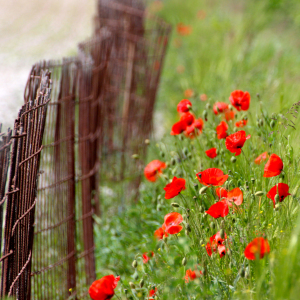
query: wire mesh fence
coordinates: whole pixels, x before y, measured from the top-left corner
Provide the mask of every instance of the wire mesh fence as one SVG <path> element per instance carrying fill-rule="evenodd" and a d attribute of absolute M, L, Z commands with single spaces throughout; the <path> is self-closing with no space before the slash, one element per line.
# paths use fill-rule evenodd
<path fill-rule="evenodd" d="M 36 84 L 34 93 L 31 94 L 30 100 L 21 109 L 18 117 L 15 122 L 12 139 L 10 159 L 10 169 L 8 181 L 8 190 L 1 201 L 6 203 L 6 212 L 4 232 L 4 249 L 2 259 L 2 270 L 1 295 L 14 296 L 19 299 L 30 299 L 30 293 L 31 265 L 34 223 L 34 214 L 37 197 L 36 192 L 40 153 L 42 149 L 42 140 L 45 123 L 47 108 L 50 98 L 50 74 L 44 71 L 39 77 L 35 78 Z"/>
<path fill-rule="evenodd" d="M 11 295 L 18 299 L 88 299 L 88 287 L 96 278 L 93 229 L 93 214 L 101 215 L 101 187 L 119 185 L 117 196 L 124 202 L 137 198 L 146 151 L 144 141 L 151 133 L 154 104 L 163 61 L 171 27 L 156 18 L 146 19 L 143 3 L 137 0 L 115 1 L 99 0 L 94 37 L 78 45 L 78 56 L 56 61 L 43 61 L 33 66 L 25 89 L 24 98 L 25 103 L 20 112 L 13 131 L 0 136 L 0 161 L 1 165 L 0 182 L 0 221 L 2 217 L 3 206 L 6 212 L 2 264 L 1 296 Z M 9 175 L 6 194 L 5 186 L 8 169 Z M 138 159 L 132 161 L 131 154 L 137 154 Z"/>

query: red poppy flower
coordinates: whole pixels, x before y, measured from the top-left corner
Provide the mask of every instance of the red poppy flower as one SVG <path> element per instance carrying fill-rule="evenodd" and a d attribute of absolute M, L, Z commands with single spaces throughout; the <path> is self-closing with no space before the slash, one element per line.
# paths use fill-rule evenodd
<path fill-rule="evenodd" d="M 192 104 L 188 99 L 184 99 L 182 100 L 181 100 L 177 106 L 177 111 L 180 113 L 184 113 L 188 112 L 190 108 L 192 105 Z"/>
<path fill-rule="evenodd" d="M 272 153 L 269 159 L 264 168 L 264 173 L 263 177 L 273 177 L 279 175 L 283 169 L 283 163 L 281 159 L 278 155 Z"/>
<path fill-rule="evenodd" d="M 109 275 L 105 276 L 100 279 L 93 282 L 89 289 L 89 292 L 91 299 L 96 300 L 104 300 L 111 299 L 114 295 L 114 290 L 117 286 L 119 279 L 120 281 L 120 276 L 114 277 L 114 275 Z"/>
<path fill-rule="evenodd" d="M 163 239 L 163 238 L 168 236 L 168 233 L 165 232 L 165 226 L 163 225 L 162 227 L 158 229 L 154 232 L 154 236 L 160 240 Z"/>
<path fill-rule="evenodd" d="M 261 258 L 263 258 L 265 254 L 270 252 L 270 247 L 267 239 L 265 239 L 262 237 L 257 237 L 259 238 L 254 238 L 246 247 L 244 253 L 245 257 L 250 260 L 254 260 L 257 258 L 263 259 Z"/>
<path fill-rule="evenodd" d="M 177 23 L 177 33 L 183 36 L 185 36 L 190 35 L 192 31 L 192 27 L 189 25 L 184 25 L 183 23 L 179 23 L 178 25 Z"/>
<path fill-rule="evenodd" d="M 264 152 L 261 154 L 254 160 L 255 164 L 260 165 L 262 161 L 266 160 L 268 157 L 268 152 Z"/>
<path fill-rule="evenodd" d="M 176 122 L 172 127 L 171 133 L 169 134 L 174 135 L 178 135 L 185 131 L 186 129 L 186 123 L 182 121 L 178 121 L 180 122 Z"/>
<path fill-rule="evenodd" d="M 148 262 L 151 258 L 152 257 L 154 256 L 154 252 L 152 251 L 150 255 L 151 257 L 148 256 L 148 252 L 143 253 L 142 258 L 143 256 L 143 262 L 144 264 Z"/>
<path fill-rule="evenodd" d="M 239 128 L 242 127 L 246 126 L 248 121 L 249 120 L 243 120 L 245 119 L 241 120 L 235 123 L 235 126 Z"/>
<path fill-rule="evenodd" d="M 214 158 L 217 156 L 217 149 L 216 148 L 212 148 L 206 151 L 205 152 L 207 156 L 213 159 Z"/>
<path fill-rule="evenodd" d="M 249 109 L 250 101 L 250 95 L 247 91 L 245 92 L 244 92 L 240 90 L 237 90 L 232 92 L 230 97 L 229 98 L 229 99 L 231 103 L 238 111 L 242 110 L 245 111 Z"/>
<path fill-rule="evenodd" d="M 222 113 L 229 109 L 229 105 L 227 103 L 221 102 L 216 102 L 213 106 L 213 110 L 216 116 L 217 115 L 220 113 Z"/>
<path fill-rule="evenodd" d="M 228 192 L 226 200 L 228 205 L 231 206 L 232 206 L 232 202 L 233 202 L 238 206 L 242 204 L 243 202 L 243 194 L 241 190 L 237 187 Z"/>
<path fill-rule="evenodd" d="M 184 97 L 189 98 L 194 96 L 194 91 L 191 89 L 186 89 L 184 92 Z"/>
<path fill-rule="evenodd" d="M 225 121 L 221 121 L 221 123 L 216 127 L 217 137 L 218 139 L 222 139 L 227 137 L 227 133 L 228 127 L 227 123 Z"/>
<path fill-rule="evenodd" d="M 246 132 L 242 130 L 241 130 L 226 137 L 225 145 L 228 150 L 232 153 L 235 153 L 235 156 L 237 156 L 241 154 L 241 149 L 243 146 L 246 140 L 250 138 L 251 136 L 252 135 L 248 135 L 246 138 Z"/>
<path fill-rule="evenodd" d="M 165 231 L 166 233 L 171 234 L 175 234 L 179 233 L 182 229 L 183 227 L 179 225 L 179 224 L 183 222 L 183 218 L 181 214 L 177 212 L 173 212 L 168 214 L 164 217 L 164 223 L 162 227 Z"/>
<path fill-rule="evenodd" d="M 226 198 L 227 198 L 228 191 L 224 188 L 222 187 L 220 187 L 216 189 L 216 193 L 219 199 Z"/>
<path fill-rule="evenodd" d="M 205 94 L 201 94 L 200 97 L 199 97 L 201 101 L 206 101 L 207 99 L 207 95 Z"/>
<path fill-rule="evenodd" d="M 199 270 L 193 271 L 191 269 L 187 269 L 189 270 L 186 270 L 186 275 L 184 277 L 186 283 L 190 282 L 188 281 L 192 281 L 194 280 L 202 274 L 202 271 L 197 271 Z"/>
<path fill-rule="evenodd" d="M 174 177 L 171 183 L 167 184 L 165 188 L 164 187 L 165 192 L 166 190 L 165 199 L 169 199 L 173 198 L 178 195 L 181 191 L 186 189 L 185 184 L 185 179 L 181 178 Z"/>
<path fill-rule="evenodd" d="M 199 182 L 207 186 L 210 185 L 216 186 L 220 186 L 224 184 L 228 177 L 228 175 L 224 175 L 223 171 L 217 168 L 210 168 L 196 174 L 197 178 L 198 178 Z"/>
<path fill-rule="evenodd" d="M 158 160 L 153 160 L 146 166 L 144 170 L 144 174 L 147 180 L 153 182 L 155 182 L 157 178 L 159 173 L 162 173 L 162 169 L 166 168 L 166 164 L 165 163 Z"/>
<path fill-rule="evenodd" d="M 223 244 L 223 243 L 227 237 L 225 233 L 224 235 L 224 239 L 221 238 L 220 233 L 221 232 L 217 232 L 217 234 L 216 234 L 211 237 L 210 238 L 209 242 L 207 243 L 205 247 L 208 254 L 210 257 L 212 254 L 212 252 L 217 252 L 217 249 L 221 258 L 222 257 L 226 254 L 226 250 L 224 245 Z"/>
<path fill-rule="evenodd" d="M 194 115 L 188 112 L 187 113 L 183 113 L 180 118 L 180 122 L 181 121 L 185 124 L 186 128 L 187 126 L 191 126 L 194 123 L 195 119 Z"/>
<path fill-rule="evenodd" d="M 233 120 L 235 117 L 235 112 L 232 110 L 229 109 L 224 111 L 224 116 L 227 122 L 228 121 Z"/>
<path fill-rule="evenodd" d="M 200 118 L 199 119 L 195 119 L 193 123 L 189 126 L 187 126 L 185 131 L 185 135 L 191 138 L 195 137 L 196 134 L 202 133 L 202 130 L 204 125 L 204 121 Z"/>
<path fill-rule="evenodd" d="M 228 215 L 229 211 L 228 204 L 227 205 L 226 201 L 219 201 L 211 206 L 208 211 L 205 212 L 210 215 L 214 218 L 224 217 Z"/>
<path fill-rule="evenodd" d="M 151 289 L 149 292 L 149 298 L 152 299 L 155 297 L 157 290 L 156 286 L 154 291 L 154 289 Z"/>
<path fill-rule="evenodd" d="M 271 199 L 273 199 L 272 200 L 274 204 L 274 208 L 276 203 L 275 198 L 276 194 L 279 194 L 279 201 L 282 202 L 287 196 L 291 195 L 289 192 L 289 187 L 287 184 L 283 183 L 279 183 L 272 187 L 267 194 L 267 197 Z"/>

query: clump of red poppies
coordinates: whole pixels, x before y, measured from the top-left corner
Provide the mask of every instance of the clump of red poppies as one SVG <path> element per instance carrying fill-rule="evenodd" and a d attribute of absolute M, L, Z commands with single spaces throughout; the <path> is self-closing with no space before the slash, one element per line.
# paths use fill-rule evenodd
<path fill-rule="evenodd" d="M 225 232 L 222 240 L 220 232 L 217 232 L 217 233 L 210 237 L 209 241 L 206 245 L 205 247 L 208 255 L 211 256 L 213 252 L 219 252 L 220 258 L 222 258 L 226 253 L 226 248 L 224 244 L 224 243 L 227 238 L 227 236 Z"/>

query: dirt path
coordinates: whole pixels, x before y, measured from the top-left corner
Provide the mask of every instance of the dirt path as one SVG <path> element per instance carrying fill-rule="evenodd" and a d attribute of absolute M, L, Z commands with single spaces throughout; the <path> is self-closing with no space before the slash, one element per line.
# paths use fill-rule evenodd
<path fill-rule="evenodd" d="M 11 127 L 19 109 L 23 102 L 23 91 L 31 66 L 37 61 L 45 59 L 58 59 L 64 56 L 75 55 L 77 51 L 77 43 L 91 36 L 93 18 L 95 11 L 95 0 L 58 0 L 46 1 L 32 0 L 28 1 L 22 0 L 14 0 L 10 1 L 0 0 L 0 71 L 0 120 L 3 124 L 4 128 Z"/>

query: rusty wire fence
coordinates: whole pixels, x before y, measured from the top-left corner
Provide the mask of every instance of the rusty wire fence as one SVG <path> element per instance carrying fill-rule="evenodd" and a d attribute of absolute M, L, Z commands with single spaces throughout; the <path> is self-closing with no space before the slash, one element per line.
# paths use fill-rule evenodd
<path fill-rule="evenodd" d="M 34 213 L 37 200 L 36 190 L 39 167 L 40 154 L 42 150 L 42 141 L 46 118 L 47 106 L 50 100 L 50 75 L 46 70 L 37 78 L 35 78 L 38 82 L 36 86 L 35 93 L 31 95 L 30 101 L 23 105 L 15 122 L 13 132 L 13 136 L 8 135 L 12 141 L 11 145 L 10 162 L 10 166 L 7 191 L 4 196 L 1 202 L 6 205 L 6 214 L 5 218 L 3 255 L 1 259 L 2 265 L 1 296 L 14 296 L 19 299 L 30 299 L 30 295 L 31 291 L 30 287 L 31 271 L 32 247 L 34 233 Z"/>
<path fill-rule="evenodd" d="M 103 194 L 102 189 L 111 188 L 115 191 L 109 202 L 123 205 L 137 199 L 146 150 L 144 141 L 151 134 L 154 105 L 170 30 L 169 26 L 157 18 L 146 18 L 143 3 L 139 0 L 114 1 L 100 0 L 98 4 L 98 15 L 95 19 L 95 32 L 93 37 L 78 46 L 78 56 L 56 61 L 43 61 L 34 65 L 31 69 L 24 93 L 25 104 L 21 110 L 13 131 L 0 135 L 0 226 L 4 225 L 4 242 L 1 261 L 2 267 L 1 296 L 10 295 L 17 299 L 89 299 L 88 287 L 96 278 L 93 229 L 93 215 L 102 213 Z M 131 154 L 137 154 L 139 158 L 132 161 Z M 8 184 L 5 179 L 9 171 Z M 6 214 L 3 222 L 3 210 Z"/>

